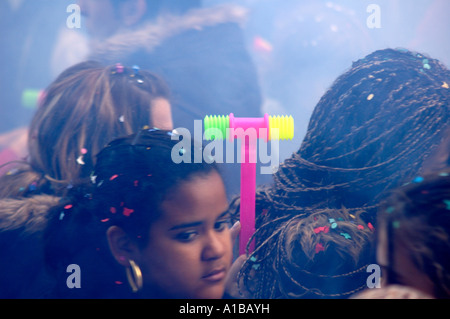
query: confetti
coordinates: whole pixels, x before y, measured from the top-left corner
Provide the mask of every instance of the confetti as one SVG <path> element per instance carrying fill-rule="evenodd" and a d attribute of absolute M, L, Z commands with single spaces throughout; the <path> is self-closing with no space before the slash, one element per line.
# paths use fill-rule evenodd
<path fill-rule="evenodd" d="M 6 175 L 10 176 L 8 175 L 14 175 L 19 171 L 16 167 L 15 169 L 13 169 L 7 172 Z"/>
<path fill-rule="evenodd" d="M 59 217 L 60 222 L 62 219 L 63 221 L 63 219 L 65 215 L 64 211 L 63 213 L 62 211 Z"/>
<path fill-rule="evenodd" d="M 37 182 L 34 182 L 30 184 L 29 187 L 29 191 L 35 191 L 37 188 Z"/>
<path fill-rule="evenodd" d="M 315 247 L 315 253 L 318 254 L 320 252 L 325 251 L 325 250 L 324 246 L 320 243 L 317 243 Z"/>
<path fill-rule="evenodd" d="M 374 94 L 370 94 L 367 98 L 368 101 L 370 101 L 374 98 Z"/>
<path fill-rule="evenodd" d="M 116 72 L 120 74 L 124 72 L 124 68 L 123 65 L 122 65 L 119 63 L 117 63 L 116 66 Z"/>
<path fill-rule="evenodd" d="M 110 211 L 112 214 L 116 214 L 117 211 L 115 207 L 111 207 L 110 210 Z"/>
<path fill-rule="evenodd" d="M 266 40 L 259 36 L 256 36 L 254 39 L 254 44 L 253 42 L 254 48 L 255 50 L 268 53 L 273 51 L 273 46 Z"/>
<path fill-rule="evenodd" d="M 446 206 L 446 209 L 449 210 L 450 210 L 450 200 L 445 200 L 443 201 Z"/>
<path fill-rule="evenodd" d="M 127 217 L 131 217 L 130 216 L 134 211 L 135 210 L 131 209 L 125 207 L 123 211 L 123 215 Z"/>
<path fill-rule="evenodd" d="M 252 268 L 255 270 L 258 270 L 260 268 L 260 264 L 255 264 L 253 266 L 252 264 Z"/>
<path fill-rule="evenodd" d="M 125 122 L 125 118 L 123 114 L 122 116 L 119 117 L 119 122 L 124 123 Z"/>
<path fill-rule="evenodd" d="M 360 230 L 364 230 L 364 226 L 363 225 L 359 225 L 356 227 Z"/>
<path fill-rule="evenodd" d="M 65 210 L 69 210 L 69 209 L 73 208 L 73 205 L 69 204 L 65 206 L 64 207 Z"/>
<path fill-rule="evenodd" d="M 372 222 L 371 224 L 369 221 L 368 226 L 371 231 L 374 231 L 375 228 L 374 227 L 372 224 Z"/>
<path fill-rule="evenodd" d="M 394 212 L 395 210 L 396 209 L 392 206 L 391 206 L 387 208 L 386 211 L 386 212 L 390 214 Z"/>
<path fill-rule="evenodd" d="M 338 225 L 337 224 L 335 220 L 336 219 L 329 219 L 329 221 L 331 225 L 331 226 L 332 229 L 336 229 Z"/>
<path fill-rule="evenodd" d="M 136 179 L 134 182 L 134 187 L 138 187 L 139 183 L 138 179 L 137 181 Z"/>
<path fill-rule="evenodd" d="M 341 233 L 339 234 L 347 239 L 351 239 L 351 236 L 347 233 Z"/>
<path fill-rule="evenodd" d="M 392 226 L 396 229 L 400 228 L 400 222 L 398 221 L 394 221 L 392 224 Z"/>
<path fill-rule="evenodd" d="M 78 157 L 77 160 L 76 160 L 79 165 L 85 165 L 85 163 L 83 159 L 83 156 L 82 155 Z"/>
<path fill-rule="evenodd" d="M 327 226 L 322 226 L 324 227 L 319 227 L 314 229 L 314 231 L 317 235 L 318 234 L 321 232 L 328 233 L 329 231 L 329 227 Z"/>
<path fill-rule="evenodd" d="M 81 150 L 81 154 L 85 155 L 86 153 L 87 155 L 88 151 L 86 148 L 82 148 Z"/>
<path fill-rule="evenodd" d="M 102 219 L 101 222 L 104 223 L 108 222 L 110 219 L 108 218 L 104 219 Z"/>
<path fill-rule="evenodd" d="M 420 183 L 424 181 L 424 178 L 420 176 L 416 177 L 413 181 L 413 183 Z"/>
<path fill-rule="evenodd" d="M 447 82 L 443 82 L 442 88 L 450 89 L 449 88 L 449 84 Z"/>
<path fill-rule="evenodd" d="M 111 176 L 110 181 L 112 181 L 118 177 L 119 175 L 116 174 L 116 175 Z"/>

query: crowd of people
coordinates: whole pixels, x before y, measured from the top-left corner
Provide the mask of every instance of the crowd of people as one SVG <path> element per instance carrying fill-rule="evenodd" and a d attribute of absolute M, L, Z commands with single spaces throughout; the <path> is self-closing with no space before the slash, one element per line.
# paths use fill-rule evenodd
<path fill-rule="evenodd" d="M 104 0 L 79 2 L 91 34 L 90 49 L 86 60 L 66 68 L 47 86 L 28 125 L 3 136 L 0 157 L 0 237 L 2 261 L 0 265 L 0 298 L 122 298 L 207 299 L 234 298 L 275 299 L 302 298 L 312 299 L 429 298 L 445 299 L 450 297 L 450 71 L 441 61 L 425 54 L 404 49 L 379 49 L 357 60 L 337 78 L 315 106 L 303 142 L 272 176 L 260 178 L 256 194 L 256 215 L 255 248 L 238 257 L 234 244 L 240 230 L 239 164 L 195 162 L 195 152 L 205 150 L 202 141 L 192 140 L 190 149 L 179 149 L 180 155 L 193 159 L 188 163 L 175 164 L 172 153 L 179 140 L 178 126 L 193 130 L 195 121 L 210 115 L 226 115 L 238 109 L 241 117 L 262 117 L 263 98 L 255 65 L 248 51 L 241 26 L 246 13 L 237 6 L 202 7 L 201 1 L 167 0 Z M 367 287 L 368 266 L 381 266 L 381 287 Z M 82 272 L 82 288 L 68 284 L 68 269 L 73 264 Z"/>

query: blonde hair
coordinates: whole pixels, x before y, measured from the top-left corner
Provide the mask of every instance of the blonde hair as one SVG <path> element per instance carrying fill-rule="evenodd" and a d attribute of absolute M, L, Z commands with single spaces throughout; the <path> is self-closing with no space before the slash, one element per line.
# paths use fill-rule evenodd
<path fill-rule="evenodd" d="M 88 61 L 76 65 L 63 72 L 48 88 L 42 103 L 31 121 L 28 138 L 29 158 L 29 167 L 24 168 L 17 173 L 4 176 L 0 193 L 1 197 L 24 195 L 31 192 L 63 194 L 66 188 L 82 179 L 88 178 L 95 164 L 95 156 L 107 143 L 116 138 L 132 134 L 144 126 L 151 125 L 151 103 L 158 98 L 169 99 L 169 91 L 164 81 L 154 74 L 134 68 L 129 68 L 118 65 L 103 67 L 98 62 Z M 34 182 L 34 187 L 28 187 Z"/>

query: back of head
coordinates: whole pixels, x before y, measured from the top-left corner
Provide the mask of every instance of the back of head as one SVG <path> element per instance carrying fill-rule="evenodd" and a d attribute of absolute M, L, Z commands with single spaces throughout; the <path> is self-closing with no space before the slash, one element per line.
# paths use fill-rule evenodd
<path fill-rule="evenodd" d="M 315 109 L 304 141 L 298 152 L 284 162 L 274 176 L 274 185 L 265 189 L 260 189 L 256 197 L 257 229 L 255 234 L 256 246 L 254 256 L 268 270 L 256 273 L 255 280 L 264 283 L 257 295 L 266 299 L 278 294 L 282 296 L 297 290 L 293 295 L 303 296 L 309 289 L 298 289 L 303 283 L 295 278 L 301 275 L 301 269 L 296 266 L 304 257 L 285 259 L 283 249 L 295 236 L 302 237 L 306 229 L 291 226 L 319 211 L 333 211 L 345 220 L 358 216 L 368 225 L 376 228 L 376 214 L 381 199 L 387 196 L 387 191 L 410 180 L 419 173 L 425 160 L 433 154 L 441 143 L 449 119 L 450 71 L 438 61 L 413 52 L 387 49 L 375 52 L 353 64 L 352 68 L 339 77 L 321 99 Z M 355 241 L 359 240 L 361 260 L 370 260 L 367 238 L 353 237 Z M 243 271 L 243 276 L 249 276 L 253 273 L 250 266 Z M 290 269 L 296 269 L 298 275 L 285 276 L 286 272 L 291 273 Z M 352 290 L 340 290 L 341 297 L 350 297 L 344 293 Z M 339 276 L 344 279 L 351 284 L 352 279 L 348 276 Z M 285 291 L 274 288 L 292 285 Z M 361 270 L 355 264 L 353 271 Z M 328 265 L 334 267 L 337 263 L 333 262 Z M 292 234 L 287 238 L 286 232 Z"/>
<path fill-rule="evenodd" d="M 257 252 L 243 265 L 242 274 L 243 282 L 255 298 L 290 298 L 321 299 L 346 298 L 367 287 L 367 268 L 373 261 L 372 237 L 374 229 L 372 224 L 367 224 L 357 216 L 350 215 L 339 210 L 319 210 L 312 215 L 278 220 L 274 229 L 269 222 L 257 230 Z"/>
<path fill-rule="evenodd" d="M 420 275 L 426 277 L 427 281 L 433 283 L 433 291 L 425 291 L 435 297 L 448 299 L 450 295 L 450 181 L 450 175 L 448 171 L 416 177 L 413 181 L 402 187 L 395 190 L 388 200 L 384 202 L 379 214 L 379 231 L 381 240 L 381 234 L 385 234 L 386 241 L 379 240 L 378 255 L 379 262 L 387 267 L 388 271 L 387 278 L 388 282 L 394 284 L 408 284 L 421 282 L 416 274 L 412 275 L 405 267 L 397 264 L 401 249 L 405 249 L 408 257 Z M 394 275 L 401 273 L 401 278 L 395 279 Z M 417 285 L 416 289 L 424 289 Z"/>
<path fill-rule="evenodd" d="M 420 172 L 424 163 L 437 148 L 444 136 L 443 132 L 449 122 L 450 78 L 450 71 L 438 61 L 417 53 L 400 50 L 388 49 L 377 51 L 354 63 L 352 68 L 339 77 L 318 103 L 311 118 L 307 134 L 298 152 L 285 162 L 275 176 L 275 189 L 286 195 L 286 201 L 300 207 L 312 207 L 323 201 L 322 207 L 344 207 L 355 210 L 363 206 L 367 208 L 366 220 L 375 223 L 375 207 L 387 190 L 392 189 L 411 179 Z"/>
<path fill-rule="evenodd" d="M 57 290 L 57 297 L 118 298 L 130 296 L 131 291 L 127 284 L 124 268 L 117 263 L 109 249 L 106 233 L 111 226 L 117 226 L 124 230 L 130 238 L 143 249 L 148 242 L 150 226 L 162 213 L 161 204 L 179 184 L 192 178 L 206 175 L 217 170 L 215 164 L 197 163 L 176 163 L 173 159 L 173 151 L 179 140 L 171 138 L 175 133 L 161 130 L 152 129 L 142 131 L 133 135 L 113 141 L 99 153 L 97 163 L 91 177 L 91 184 L 76 185 L 64 202 L 53 209 L 50 214 L 49 221 L 44 237 L 45 245 L 45 258 L 51 272 L 56 276 Z M 83 289 L 71 290 L 67 288 L 65 278 L 67 278 L 66 267 L 71 264 L 79 265 L 83 274 Z M 191 149 L 183 149 L 183 156 L 193 160 L 195 150 L 198 145 L 191 143 Z"/>
<path fill-rule="evenodd" d="M 29 127 L 29 164 L 32 169 L 26 169 L 10 176 L 5 176 L 5 181 L 2 185 L 2 196 L 31 195 L 42 192 L 61 195 L 74 184 L 89 176 L 95 163 L 95 156 L 107 143 L 116 138 L 134 133 L 145 126 L 152 126 L 152 104 L 157 98 L 169 99 L 168 89 L 163 81 L 156 76 L 146 71 L 119 66 L 104 67 L 95 62 L 83 62 L 64 71 L 47 89 L 44 100 L 36 112 Z M 32 188 L 27 187 L 34 183 Z"/>

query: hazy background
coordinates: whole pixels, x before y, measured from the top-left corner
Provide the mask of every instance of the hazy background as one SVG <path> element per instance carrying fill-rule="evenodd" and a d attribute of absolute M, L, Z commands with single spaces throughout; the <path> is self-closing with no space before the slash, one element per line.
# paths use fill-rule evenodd
<path fill-rule="evenodd" d="M 249 16 L 244 28 L 248 48 L 258 69 L 265 102 L 262 109 L 274 115 L 294 115 L 296 127 L 296 136 L 294 142 L 282 143 L 281 160 L 298 149 L 306 131 L 311 112 L 320 98 L 337 77 L 348 69 L 353 62 L 378 49 L 402 47 L 413 51 L 417 51 L 441 60 L 445 65 L 450 66 L 450 21 L 448 17 L 450 10 L 450 0 L 342 0 L 332 1 L 310 0 L 248 0 L 234 1 L 204 0 L 204 6 L 211 6 L 224 3 L 234 3 L 248 8 Z M 88 51 L 85 29 L 81 20 L 81 29 L 70 29 L 65 25 L 70 13 L 66 13 L 67 6 L 77 0 L 0 0 L 0 60 L 2 64 L 0 71 L 0 134 L 28 124 L 35 109 L 23 107 L 21 100 L 22 92 L 27 89 L 43 89 L 65 68 L 84 59 Z M 366 21 L 371 14 L 366 11 L 369 4 L 377 4 L 381 10 L 381 28 L 370 29 Z M 240 110 L 229 110 L 238 116 Z"/>

